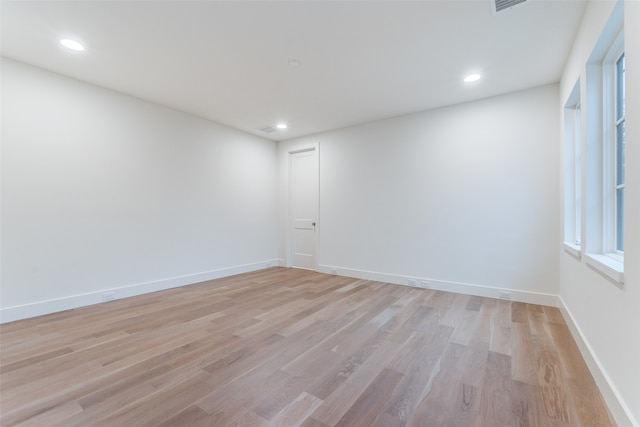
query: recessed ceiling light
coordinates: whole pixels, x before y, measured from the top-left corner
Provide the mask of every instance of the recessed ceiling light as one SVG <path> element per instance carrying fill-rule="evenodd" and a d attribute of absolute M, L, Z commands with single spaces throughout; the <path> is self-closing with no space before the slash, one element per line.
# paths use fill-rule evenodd
<path fill-rule="evenodd" d="M 85 48 L 82 44 L 75 40 L 69 39 L 64 39 L 60 40 L 61 44 L 69 49 L 76 51 L 83 51 L 86 49 Z"/>
<path fill-rule="evenodd" d="M 468 82 L 474 82 L 480 79 L 482 77 L 478 74 L 474 74 L 476 73 L 468 75 L 464 78 L 464 82 L 470 83 Z"/>
<path fill-rule="evenodd" d="M 280 123 L 275 126 L 279 129 L 286 129 L 287 127 L 287 125 L 283 123 Z"/>

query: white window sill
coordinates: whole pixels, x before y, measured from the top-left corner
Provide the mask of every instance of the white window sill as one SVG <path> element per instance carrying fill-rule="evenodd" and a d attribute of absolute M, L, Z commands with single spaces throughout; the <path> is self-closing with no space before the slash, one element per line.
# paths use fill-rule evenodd
<path fill-rule="evenodd" d="M 601 273 L 613 280 L 618 284 L 624 284 L 624 261 L 605 254 L 597 254 L 585 253 L 583 257 L 586 263 Z"/>
<path fill-rule="evenodd" d="M 581 247 L 578 245 L 567 242 L 563 242 L 564 249 L 565 251 L 579 260 L 580 259 L 582 254 L 581 251 Z"/>

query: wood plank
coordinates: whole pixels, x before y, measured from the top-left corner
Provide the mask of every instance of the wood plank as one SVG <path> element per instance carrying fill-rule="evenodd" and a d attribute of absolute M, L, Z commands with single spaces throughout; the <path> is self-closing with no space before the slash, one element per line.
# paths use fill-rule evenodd
<path fill-rule="evenodd" d="M 480 392 L 480 409 L 481 425 L 486 426 L 510 426 L 512 419 L 512 401 L 511 394 L 512 390 L 511 381 L 511 357 L 497 353 L 489 352 L 486 369 L 486 377 Z"/>
<path fill-rule="evenodd" d="M 383 342 L 377 350 L 360 365 L 356 364 L 353 372 L 349 374 L 348 379 L 339 383 L 339 386 L 330 392 L 324 401 L 311 416 L 319 421 L 331 426 L 335 425 L 351 407 L 372 381 L 384 368 L 388 362 L 399 350 L 395 344 L 388 342 Z"/>
<path fill-rule="evenodd" d="M 512 344 L 511 342 L 512 353 L 510 363 L 513 379 L 533 385 L 539 385 L 537 372 L 538 372 L 535 349 L 528 322 L 526 323 L 514 323 L 512 330 Z"/>
<path fill-rule="evenodd" d="M 480 307 L 477 321 L 474 330 L 473 330 L 469 340 L 470 343 L 476 343 L 481 342 L 490 345 L 492 337 L 492 333 L 493 329 L 492 325 L 492 321 L 494 313 L 493 304 L 487 303 L 488 298 L 482 298 L 483 302 Z"/>
<path fill-rule="evenodd" d="M 364 426 L 370 426 L 378 414 L 370 409 L 381 407 L 385 402 L 388 394 L 392 393 L 396 386 L 403 376 L 400 372 L 385 368 L 364 391 L 339 421 L 335 426 L 353 427 Z"/>
<path fill-rule="evenodd" d="M 452 416 L 455 406 L 454 397 L 457 393 L 458 388 L 462 386 L 458 373 L 456 369 L 459 363 L 464 347 L 457 344 L 447 343 L 445 346 L 433 368 L 430 376 L 432 384 L 422 400 L 411 413 L 406 423 L 407 426 L 427 426 L 446 425 L 448 417 Z"/>
<path fill-rule="evenodd" d="M 511 302 L 511 321 L 514 323 L 519 323 L 528 324 L 528 317 L 527 304 L 519 302 Z"/>
<path fill-rule="evenodd" d="M 328 427 L 327 425 L 323 423 L 312 417 L 308 417 L 301 425 L 300 423 L 300 427 Z"/>
<path fill-rule="evenodd" d="M 165 421 L 158 424 L 158 427 L 186 426 L 192 426 L 206 418 L 209 415 L 203 410 L 195 405 L 191 405 L 181 412 L 168 419 Z"/>
<path fill-rule="evenodd" d="M 453 331 L 452 327 L 440 326 L 431 337 L 415 336 L 413 342 L 408 343 L 389 365 L 393 369 L 405 374 L 394 393 L 389 393 L 389 398 L 384 408 L 384 412 L 405 424 L 417 406 L 431 390 L 435 378 L 440 371 L 440 359 Z"/>
<path fill-rule="evenodd" d="M 567 396 L 568 388 L 562 374 L 562 366 L 555 350 L 543 344 L 539 344 L 537 351 L 537 361 L 538 367 L 537 371 L 540 387 L 541 397 L 536 401 L 541 401 L 544 409 L 548 417 L 564 424 L 570 424 L 571 419 L 568 407 L 568 400 Z"/>
<path fill-rule="evenodd" d="M 473 336 L 476 331 L 477 324 L 479 317 L 479 311 L 469 310 L 465 310 L 461 315 L 458 323 L 455 328 L 450 340 L 453 343 L 464 345 L 468 345 Z"/>
<path fill-rule="evenodd" d="M 517 381 L 511 382 L 511 399 L 513 420 L 512 424 L 516 427 L 570 427 L 568 424 L 557 419 L 553 420 L 549 417 L 542 402 L 542 392 L 539 387 Z"/>
<path fill-rule="evenodd" d="M 303 392 L 278 413 L 271 423 L 272 426 L 281 426 L 285 427 L 292 426 L 299 426 L 322 402 L 322 400 L 305 392 Z"/>
<path fill-rule="evenodd" d="M 252 411 L 248 411 L 230 424 L 229 423 L 228 427 L 266 427 L 270 426 L 270 423 L 259 416 Z M 214 416 L 212 416 L 203 419 L 201 425 L 195 426 L 191 424 L 175 424 L 178 426 L 184 425 L 190 427 L 210 427 L 216 425 L 214 421 L 215 420 Z"/>
<path fill-rule="evenodd" d="M 253 412 L 265 419 L 270 421 L 297 397 L 301 395 L 311 380 L 306 377 L 291 377 L 283 386 L 267 395 L 253 410 Z"/>
<path fill-rule="evenodd" d="M 511 319 L 511 303 L 503 300 L 496 300 L 494 309 L 491 317 L 490 328 L 490 351 L 510 356 L 511 354 L 511 328 L 512 324 Z"/>

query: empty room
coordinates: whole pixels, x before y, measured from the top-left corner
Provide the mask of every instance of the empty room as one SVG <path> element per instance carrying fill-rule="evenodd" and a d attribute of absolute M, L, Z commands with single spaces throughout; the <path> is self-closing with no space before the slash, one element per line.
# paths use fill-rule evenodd
<path fill-rule="evenodd" d="M 349 426 L 640 427 L 640 1 L 627 0 L 217 1 L 0 1 L 1 96 L 0 339 L 0 426 Z"/>

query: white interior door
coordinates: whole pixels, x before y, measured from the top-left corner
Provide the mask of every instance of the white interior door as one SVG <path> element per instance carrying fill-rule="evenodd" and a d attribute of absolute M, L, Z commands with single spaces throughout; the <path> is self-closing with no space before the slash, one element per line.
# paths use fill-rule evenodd
<path fill-rule="evenodd" d="M 291 220 L 290 229 L 290 245 L 292 266 L 316 270 L 316 237 L 318 210 L 318 163 L 317 150 L 314 148 L 309 150 L 290 153 L 290 216 Z"/>

